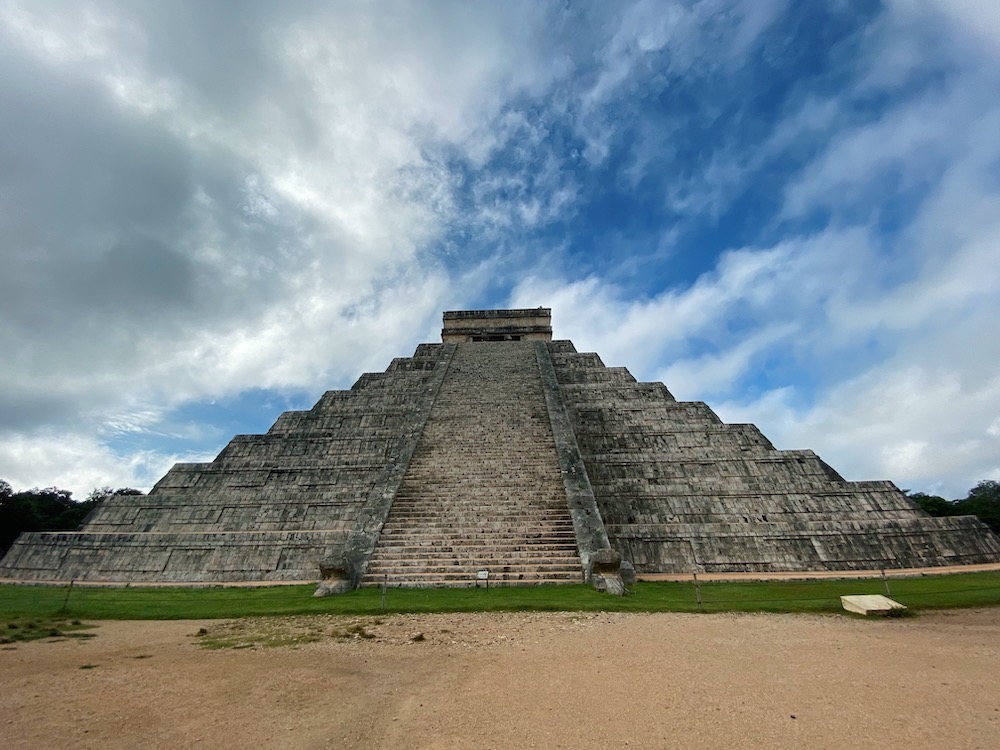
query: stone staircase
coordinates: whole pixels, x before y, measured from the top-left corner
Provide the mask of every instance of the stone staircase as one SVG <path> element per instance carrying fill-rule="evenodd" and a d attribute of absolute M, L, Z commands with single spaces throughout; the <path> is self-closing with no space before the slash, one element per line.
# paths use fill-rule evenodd
<path fill-rule="evenodd" d="M 582 571 L 533 346 L 530 342 L 459 343 L 439 394 L 387 518 L 362 585 L 381 586 L 385 577 L 389 586 L 471 586 L 477 583 L 477 571 L 488 570 L 490 586 L 582 582 Z"/>

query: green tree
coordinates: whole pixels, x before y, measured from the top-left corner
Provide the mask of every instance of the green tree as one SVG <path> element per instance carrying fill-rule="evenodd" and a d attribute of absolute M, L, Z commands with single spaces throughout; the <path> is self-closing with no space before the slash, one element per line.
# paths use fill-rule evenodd
<path fill-rule="evenodd" d="M 3 486 L 0 490 L 0 548 L 5 552 L 22 531 L 59 530 L 75 529 L 89 510 L 72 500 L 72 492 L 54 487 L 40 488 L 14 492 L 8 482 L 3 482 Z"/>
<path fill-rule="evenodd" d="M 907 496 L 921 507 L 926 512 L 930 515 L 938 517 L 943 516 L 954 515 L 955 511 L 955 504 L 940 496 L 919 492 L 912 493 L 908 492 Z"/>
<path fill-rule="evenodd" d="M 54 487 L 32 489 L 15 492 L 8 482 L 0 479 L 0 554 L 4 554 L 23 531 L 69 531 L 77 529 L 95 508 L 108 497 L 115 495 L 142 495 L 141 491 L 131 488 L 95 488 L 84 502 L 73 501 L 71 492 Z"/>
<path fill-rule="evenodd" d="M 966 498 L 955 503 L 956 508 L 960 508 L 962 513 L 975 515 L 996 533 L 1000 535 L 1000 482 L 992 480 L 982 480 L 970 490 Z"/>
<path fill-rule="evenodd" d="M 94 503 L 94 507 L 112 496 L 136 496 L 145 494 L 140 490 L 128 487 L 113 489 L 108 485 L 103 487 L 95 488 L 89 493 L 86 502 Z"/>

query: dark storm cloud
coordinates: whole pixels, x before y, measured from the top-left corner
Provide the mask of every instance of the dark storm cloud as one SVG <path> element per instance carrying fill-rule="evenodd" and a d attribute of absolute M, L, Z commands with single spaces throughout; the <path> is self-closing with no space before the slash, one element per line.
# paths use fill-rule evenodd
<path fill-rule="evenodd" d="M 158 226 L 176 220 L 191 192 L 190 159 L 171 134 L 117 110 L 107 91 L 86 77 L 56 75 L 42 67 L 9 58 L 0 62 L 8 73 L 0 79 L 0 92 L 8 112 L 1 124 L 0 155 L 4 168 L 0 178 L 7 204 L 16 210 L 6 218 L 46 239 L 60 252 L 84 250 L 89 237 L 79 230 L 99 230 L 110 224 Z M 72 248 L 65 245 L 71 238 Z"/>
<path fill-rule="evenodd" d="M 118 290 L 123 301 L 131 297 L 166 303 L 172 300 L 212 305 L 213 293 L 197 299 L 190 288 L 200 274 L 195 258 L 198 241 L 191 211 L 200 193 L 210 204 L 204 209 L 226 240 L 233 240 L 231 256 L 234 271 L 249 249 L 275 249 L 267 225 L 249 222 L 239 208 L 245 201 L 244 181 L 252 168 L 223 147 L 206 151 L 185 140 L 168 121 L 141 115 L 122 107 L 102 84 L 86 73 L 47 68 L 9 51 L 0 54 L 0 97 L 6 113 L 0 121 L 0 189 L 3 233 L 0 242 L 8 273 L 3 274 L 0 311 L 7 319 L 35 306 L 58 307 Z M 219 105 L 222 92 L 250 86 L 231 69 L 234 79 L 216 78 L 204 94 Z M 173 55 L 210 78 L 220 75 L 210 58 L 192 64 L 182 45 Z M 191 33 L 212 34 L 211 26 L 200 28 L 191 17 Z M 228 58 L 224 49 L 212 53 L 220 60 Z M 214 280 L 206 277 L 199 281 L 211 286 Z M 260 85 L 258 75 L 248 78 Z M 78 285 L 87 291 L 73 292 Z"/>
<path fill-rule="evenodd" d="M 295 273 L 274 256 L 282 244 L 276 233 L 284 227 L 247 215 L 245 182 L 252 168 L 228 148 L 206 148 L 187 139 L 176 120 L 122 106 L 93 65 L 48 66 L 3 44 L 0 48 L 0 96 L 5 112 L 0 124 L 0 346 L 5 361 L 0 429 L 25 426 L 30 414 L 37 429 L 111 403 L 120 396 L 106 368 L 126 372 L 154 352 L 170 356 L 172 344 L 212 328 L 224 331 L 232 319 L 254 320 Z M 195 62 L 181 44 L 171 54 L 177 65 L 204 74 L 204 96 L 217 106 L 248 106 L 261 75 L 239 76 L 237 69 L 213 64 L 212 55 L 225 62 L 231 54 L 252 62 L 251 43 L 238 44 L 238 33 L 260 34 L 235 25 L 228 45 Z M 189 32 L 211 36 L 213 23 L 202 28 L 191 14 Z M 155 53 L 170 58 L 168 34 Z M 80 393 L 90 377 L 95 381 L 89 394 Z M 212 49 L 203 39 L 192 42 L 197 49 Z M 48 388 L 51 397 L 42 400 L 34 391 Z M 290 219 L 308 227 L 308 219 L 294 216 Z M 205 260 L 209 244 L 218 257 Z M 228 100 L 220 95 L 223 90 L 236 91 Z"/>
<path fill-rule="evenodd" d="M 176 250 L 148 238 L 138 237 L 120 242 L 95 262 L 78 268 L 78 275 L 70 276 L 65 281 L 74 285 L 76 302 L 81 305 L 92 304 L 102 307 L 123 308 L 130 312 L 145 307 L 160 315 L 164 310 L 189 304 L 193 301 L 193 286 L 195 278 L 192 261 Z"/>
<path fill-rule="evenodd" d="M 144 28 L 158 30 L 148 37 L 144 57 L 149 67 L 173 78 L 186 81 L 199 100 L 221 111 L 233 114 L 250 109 L 266 91 L 269 96 L 281 95 L 281 75 L 274 62 L 269 44 L 270 32 L 279 30 L 302 9 L 303 3 L 240 2 L 237 7 L 224 3 L 195 2 L 153 2 L 139 4 L 131 9 Z"/>
<path fill-rule="evenodd" d="M 9 391 L 3 390 L 0 394 L 0 439 L 36 430 L 41 425 L 57 424 L 69 429 L 76 426 L 67 421 L 67 414 L 79 413 L 79 394 L 71 394 L 64 396 L 55 395 L 48 391 L 31 393 Z"/>

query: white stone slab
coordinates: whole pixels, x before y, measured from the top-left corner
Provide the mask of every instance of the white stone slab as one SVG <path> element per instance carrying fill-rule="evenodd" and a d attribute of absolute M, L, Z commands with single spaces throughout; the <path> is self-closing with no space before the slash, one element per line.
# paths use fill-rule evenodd
<path fill-rule="evenodd" d="M 893 610 L 907 609 L 905 606 L 883 595 L 849 595 L 841 597 L 842 606 L 847 611 L 864 615 L 876 614 L 884 615 Z"/>

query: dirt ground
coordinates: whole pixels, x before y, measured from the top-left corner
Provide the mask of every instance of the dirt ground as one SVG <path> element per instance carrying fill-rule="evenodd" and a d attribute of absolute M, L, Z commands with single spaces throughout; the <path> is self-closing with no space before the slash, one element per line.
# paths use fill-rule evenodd
<path fill-rule="evenodd" d="M 836 616 L 544 613 L 367 617 L 307 617 L 232 621 L 100 622 L 94 638 L 23 643 L 0 649 L 0 748 L 53 748 L 517 748 L 990 748 L 1000 748 L 1000 609 L 931 613 L 911 618 L 868 620 Z"/>

